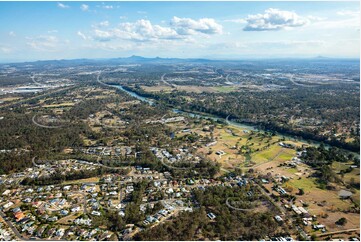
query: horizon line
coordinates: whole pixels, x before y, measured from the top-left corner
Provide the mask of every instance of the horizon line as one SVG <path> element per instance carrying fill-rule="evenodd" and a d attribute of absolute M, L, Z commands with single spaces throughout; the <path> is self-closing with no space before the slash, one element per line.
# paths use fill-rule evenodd
<path fill-rule="evenodd" d="M 123 59 L 127 59 L 135 57 L 146 59 L 164 59 L 164 60 L 168 59 L 189 60 L 196 60 L 198 59 L 214 61 L 233 61 L 256 60 L 279 60 L 283 59 L 308 60 L 312 59 L 315 60 L 319 59 L 320 60 L 360 60 L 360 57 L 334 57 L 324 56 L 294 57 L 228 57 L 230 58 L 222 57 L 218 58 L 204 57 L 161 57 L 157 56 L 153 57 L 147 57 L 139 55 L 130 55 L 132 56 L 114 57 L 109 57 L 89 58 L 85 57 L 73 58 L 47 59 L 29 60 L 0 60 L 0 64 L 31 63 L 35 62 L 58 61 L 63 61 L 86 60 L 102 60 Z"/>

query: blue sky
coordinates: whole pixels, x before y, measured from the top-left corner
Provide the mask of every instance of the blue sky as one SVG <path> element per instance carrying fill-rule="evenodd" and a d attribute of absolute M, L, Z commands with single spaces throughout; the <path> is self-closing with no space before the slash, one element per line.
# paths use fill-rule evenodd
<path fill-rule="evenodd" d="M 13 61 L 55 59 L 123 57 L 132 55 L 170 57 L 227 59 L 292 57 L 296 58 L 322 56 L 348 58 L 358 58 L 360 53 L 359 46 L 360 27 L 359 22 L 360 8 L 358 2 L 78 2 L 0 2 L 0 61 Z"/>

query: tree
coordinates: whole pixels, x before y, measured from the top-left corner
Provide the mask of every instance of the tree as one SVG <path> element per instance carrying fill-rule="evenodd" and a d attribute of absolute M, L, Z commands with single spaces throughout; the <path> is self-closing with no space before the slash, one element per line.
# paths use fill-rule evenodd
<path fill-rule="evenodd" d="M 301 188 L 299 188 L 298 195 L 304 195 L 304 190 Z"/>
<path fill-rule="evenodd" d="M 340 218 L 337 222 L 336 220 L 335 224 L 343 226 L 347 223 L 347 219 L 344 217 Z"/>

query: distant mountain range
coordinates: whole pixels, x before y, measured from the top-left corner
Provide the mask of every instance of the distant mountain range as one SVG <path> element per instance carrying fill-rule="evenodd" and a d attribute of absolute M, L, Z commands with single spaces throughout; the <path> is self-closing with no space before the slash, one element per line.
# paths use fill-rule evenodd
<path fill-rule="evenodd" d="M 306 60 L 310 61 L 315 60 L 326 60 L 324 61 L 333 60 L 357 60 L 355 59 L 342 59 L 330 58 L 322 56 L 318 56 L 313 58 L 283 58 L 248 59 L 236 59 L 220 60 L 200 58 L 184 58 L 186 59 L 178 58 L 162 58 L 160 57 L 150 58 L 135 55 L 128 57 L 110 58 L 88 59 L 85 58 L 81 59 L 72 59 L 50 60 L 43 60 L 31 62 L 11 63 L 7 63 L 14 65 L 29 65 L 29 64 L 37 66 L 48 65 L 62 66 L 75 65 L 93 65 L 116 64 L 125 64 L 148 63 L 162 63 L 166 64 L 179 63 L 205 63 L 228 62 L 233 62 L 256 61 L 279 61 L 290 60 L 299 61 Z"/>

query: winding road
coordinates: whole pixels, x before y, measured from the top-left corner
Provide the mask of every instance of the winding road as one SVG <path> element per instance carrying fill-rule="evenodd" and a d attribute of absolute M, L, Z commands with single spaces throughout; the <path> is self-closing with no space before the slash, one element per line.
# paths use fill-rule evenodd
<path fill-rule="evenodd" d="M 35 114 L 32 118 L 32 122 L 37 126 L 42 128 L 53 129 L 65 127 L 63 125 L 53 126 L 51 126 L 40 124 L 36 122 L 36 118 L 37 114 Z"/>
<path fill-rule="evenodd" d="M 230 197 L 229 196 L 226 200 L 226 206 L 228 206 L 230 208 L 241 211 L 251 211 L 255 209 L 245 209 L 239 208 L 232 206 L 229 202 Z"/>
<path fill-rule="evenodd" d="M 169 86 L 173 88 L 176 88 L 178 86 L 175 84 L 171 84 L 165 80 L 164 79 L 164 78 L 166 74 L 165 72 L 161 77 L 161 82 L 162 82 Z"/>

